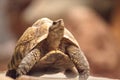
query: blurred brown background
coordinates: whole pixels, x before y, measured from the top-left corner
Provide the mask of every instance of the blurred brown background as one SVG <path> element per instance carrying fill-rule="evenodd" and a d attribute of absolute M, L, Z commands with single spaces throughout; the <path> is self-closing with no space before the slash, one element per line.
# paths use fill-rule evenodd
<path fill-rule="evenodd" d="M 63 18 L 66 26 L 73 34 L 79 43 L 88 60 L 90 64 L 91 71 L 91 75 L 98 76 L 113 78 L 117 78 L 120 79 L 120 21 L 120 1 L 118 0 L 0 0 L 0 72 L 1 72 L 7 69 L 7 64 L 11 57 L 13 53 L 15 45 L 16 42 L 25 30 L 26 28 L 30 26 L 38 19 L 43 17 L 47 17 L 53 20 L 60 19 L 58 18 Z"/>

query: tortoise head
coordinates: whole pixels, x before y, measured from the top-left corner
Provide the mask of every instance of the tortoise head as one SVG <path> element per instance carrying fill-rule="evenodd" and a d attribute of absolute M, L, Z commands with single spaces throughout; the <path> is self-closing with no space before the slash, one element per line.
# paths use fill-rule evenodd
<path fill-rule="evenodd" d="M 56 40 L 61 40 L 64 34 L 64 24 L 62 19 L 60 19 L 58 20 L 53 22 L 52 26 L 49 28 L 49 36 L 54 38 Z"/>
<path fill-rule="evenodd" d="M 62 19 L 60 19 L 56 21 L 53 21 L 52 26 L 50 26 L 48 34 L 48 40 L 49 44 L 51 47 L 51 48 L 55 49 L 59 46 L 60 42 L 63 37 L 64 33 L 64 23 Z"/>

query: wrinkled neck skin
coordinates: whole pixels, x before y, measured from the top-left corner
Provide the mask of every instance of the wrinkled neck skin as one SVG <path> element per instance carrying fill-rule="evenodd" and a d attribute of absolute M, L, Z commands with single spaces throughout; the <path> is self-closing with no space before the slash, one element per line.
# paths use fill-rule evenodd
<path fill-rule="evenodd" d="M 48 47 L 48 51 L 55 50 L 57 50 L 59 47 L 61 41 L 63 37 L 63 32 L 59 33 L 60 32 L 56 33 L 52 32 L 48 34 L 47 41 Z"/>

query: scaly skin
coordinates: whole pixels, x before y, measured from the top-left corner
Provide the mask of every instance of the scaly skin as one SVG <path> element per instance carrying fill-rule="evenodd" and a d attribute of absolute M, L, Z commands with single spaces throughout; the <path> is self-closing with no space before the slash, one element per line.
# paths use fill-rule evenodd
<path fill-rule="evenodd" d="M 73 45 L 72 45 L 67 48 L 68 54 L 70 58 L 74 64 L 78 71 L 79 75 L 79 80 L 87 80 L 87 79 L 89 75 L 89 65 L 83 53 L 81 52 L 83 51 L 79 51 L 81 50 L 77 47 Z"/>
<path fill-rule="evenodd" d="M 27 74 L 35 64 L 39 61 L 40 57 L 40 51 L 37 49 L 33 49 L 32 51 L 23 58 L 16 71 L 16 77 Z"/>

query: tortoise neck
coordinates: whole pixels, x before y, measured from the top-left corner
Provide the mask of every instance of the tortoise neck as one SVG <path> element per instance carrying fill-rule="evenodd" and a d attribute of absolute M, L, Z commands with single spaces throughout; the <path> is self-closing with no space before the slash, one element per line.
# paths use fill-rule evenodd
<path fill-rule="evenodd" d="M 48 35 L 47 40 L 48 48 L 49 50 L 53 50 L 58 49 L 62 38 L 58 37 L 60 36 L 57 37 Z"/>

